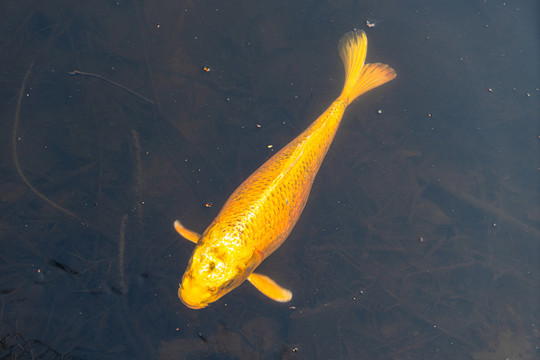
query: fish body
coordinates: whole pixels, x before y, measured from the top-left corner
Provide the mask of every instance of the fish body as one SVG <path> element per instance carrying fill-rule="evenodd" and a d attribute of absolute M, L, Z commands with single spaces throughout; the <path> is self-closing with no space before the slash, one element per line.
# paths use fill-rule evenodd
<path fill-rule="evenodd" d="M 347 106 L 359 95 L 396 77 L 393 69 L 383 64 L 364 64 L 367 48 L 367 38 L 363 31 L 356 30 L 346 34 L 339 43 L 340 55 L 345 65 L 346 77 L 344 88 L 340 96 L 303 132 L 268 160 L 239 186 L 228 199 L 219 213 L 202 235 L 184 228 L 179 221 L 175 221 L 175 229 L 183 236 L 196 244 L 178 291 L 179 297 L 185 305 L 191 308 L 202 308 L 215 301 L 248 279 L 258 290 L 276 301 L 285 302 L 292 298 L 292 293 L 266 276 L 252 272 L 256 267 L 285 241 L 304 209 L 315 177 L 335 135 Z"/>

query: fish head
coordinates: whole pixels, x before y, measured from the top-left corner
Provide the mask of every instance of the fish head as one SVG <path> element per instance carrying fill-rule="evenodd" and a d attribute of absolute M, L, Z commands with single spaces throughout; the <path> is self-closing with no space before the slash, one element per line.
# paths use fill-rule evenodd
<path fill-rule="evenodd" d="M 211 236 L 203 234 L 202 238 L 197 244 L 182 279 L 178 292 L 179 299 L 188 307 L 194 309 L 200 309 L 217 300 L 241 284 L 261 262 L 262 258 L 259 252 L 248 249 L 238 241 L 233 241 L 229 238 L 222 238 L 217 241 L 212 241 Z"/>

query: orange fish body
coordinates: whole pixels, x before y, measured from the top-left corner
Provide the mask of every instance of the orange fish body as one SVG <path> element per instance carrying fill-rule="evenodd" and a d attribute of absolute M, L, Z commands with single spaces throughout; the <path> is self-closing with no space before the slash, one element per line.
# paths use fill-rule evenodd
<path fill-rule="evenodd" d="M 264 275 L 253 273 L 254 269 L 283 243 L 296 223 L 305 206 L 315 177 L 334 137 L 346 108 L 358 95 L 393 79 L 396 75 L 393 69 L 383 64 L 364 64 L 367 48 L 367 38 L 363 31 L 356 30 L 346 34 L 339 43 L 340 55 L 345 65 L 346 77 L 344 88 L 341 94 L 320 117 L 303 132 L 266 162 L 238 187 L 227 201 L 217 216 L 202 235 L 186 229 L 179 221 L 175 221 L 175 229 L 184 237 L 196 243 L 194 251 L 180 285 L 178 294 L 183 303 L 190 308 L 203 308 L 238 286 L 247 279 L 259 290 L 276 301 L 287 302 L 292 298 L 292 293 Z"/>

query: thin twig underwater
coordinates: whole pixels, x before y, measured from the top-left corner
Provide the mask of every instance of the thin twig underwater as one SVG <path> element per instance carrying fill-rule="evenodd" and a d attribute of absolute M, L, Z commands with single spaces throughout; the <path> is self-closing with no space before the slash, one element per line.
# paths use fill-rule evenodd
<path fill-rule="evenodd" d="M 28 68 L 21 84 L 17 100 L 12 133 L 12 146 L 13 160 L 17 171 L 23 182 L 31 191 L 48 204 L 53 207 L 69 216 L 81 221 L 81 218 L 76 214 L 60 205 L 46 196 L 37 189 L 33 185 L 25 175 L 20 164 L 17 146 L 19 138 L 18 137 L 18 129 L 20 120 L 20 116 L 22 100 L 28 79 L 32 71 L 35 61 L 32 61 Z"/>

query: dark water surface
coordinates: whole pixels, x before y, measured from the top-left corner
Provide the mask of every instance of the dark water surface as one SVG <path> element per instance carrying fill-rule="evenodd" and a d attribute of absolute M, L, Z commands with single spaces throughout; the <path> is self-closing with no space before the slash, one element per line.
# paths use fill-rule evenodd
<path fill-rule="evenodd" d="M 211 1 L 7 1 L 0 5 L 1 88 L 0 135 L 0 358 L 30 359 L 531 359 L 539 357 L 540 158 L 539 153 L 539 5 L 533 1 Z M 397 79 L 360 97 L 349 109 L 315 183 L 306 210 L 285 244 L 259 268 L 295 294 L 290 304 L 276 304 L 245 284 L 203 311 L 188 310 L 177 298 L 177 286 L 194 246 L 174 233 L 172 223 L 177 218 L 195 231 L 203 231 L 242 180 L 313 121 L 340 92 L 344 74 L 336 49 L 341 35 L 354 28 L 365 28 L 369 39 L 368 61 L 384 62 L 397 69 Z M 132 92 L 95 77 L 68 75 L 75 70 L 93 73 L 122 85 Z"/>

